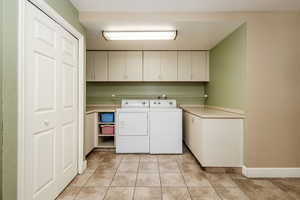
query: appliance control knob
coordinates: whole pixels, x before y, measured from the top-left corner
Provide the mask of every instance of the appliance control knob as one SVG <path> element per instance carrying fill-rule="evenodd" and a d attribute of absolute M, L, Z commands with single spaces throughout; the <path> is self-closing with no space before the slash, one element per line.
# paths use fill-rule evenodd
<path fill-rule="evenodd" d="M 159 101 L 158 104 L 161 104 Z"/>
<path fill-rule="evenodd" d="M 147 102 L 142 102 L 143 105 L 147 104 L 145 103 Z"/>
<path fill-rule="evenodd" d="M 170 105 L 173 105 L 173 102 L 169 102 Z"/>

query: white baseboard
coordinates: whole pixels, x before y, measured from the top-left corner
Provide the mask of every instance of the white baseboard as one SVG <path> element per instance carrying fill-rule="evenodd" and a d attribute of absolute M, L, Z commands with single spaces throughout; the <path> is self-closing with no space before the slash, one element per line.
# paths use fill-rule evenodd
<path fill-rule="evenodd" d="M 79 174 L 81 174 L 86 170 L 87 166 L 87 160 L 85 160 L 84 159 L 83 164 L 79 169 Z"/>
<path fill-rule="evenodd" d="M 300 168 L 248 168 L 244 166 L 243 167 L 242 172 L 244 176 L 251 178 L 300 178 Z"/>

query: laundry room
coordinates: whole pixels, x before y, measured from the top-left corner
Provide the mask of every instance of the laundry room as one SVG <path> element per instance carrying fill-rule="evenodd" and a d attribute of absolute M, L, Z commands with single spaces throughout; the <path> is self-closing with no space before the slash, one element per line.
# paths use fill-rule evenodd
<path fill-rule="evenodd" d="M 7 200 L 196 200 L 204 199 L 235 200 L 300 199 L 299 114 L 300 90 L 299 86 L 300 4 L 293 0 L 245 0 L 241 1 L 193 0 L 179 1 L 175 0 L 146 1 L 142 0 L 5 0 L 0 2 L 1 29 L 0 70 L 0 136 L 1 151 L 0 158 L 0 199 Z"/>

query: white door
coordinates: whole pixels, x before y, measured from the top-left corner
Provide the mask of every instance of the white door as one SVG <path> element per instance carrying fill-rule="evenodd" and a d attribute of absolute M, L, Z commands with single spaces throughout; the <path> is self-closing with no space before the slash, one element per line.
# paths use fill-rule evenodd
<path fill-rule="evenodd" d="M 191 51 L 179 51 L 178 54 L 178 81 L 191 81 L 192 79 L 192 66 Z"/>
<path fill-rule="evenodd" d="M 26 5 L 25 30 L 25 60 L 24 75 L 25 83 L 24 87 L 25 91 L 24 95 L 25 113 L 25 145 L 24 149 L 25 153 L 25 200 L 53 200 L 77 174 L 78 122 L 78 92 L 78 41 L 71 35 L 41 11 L 27 1 Z"/>

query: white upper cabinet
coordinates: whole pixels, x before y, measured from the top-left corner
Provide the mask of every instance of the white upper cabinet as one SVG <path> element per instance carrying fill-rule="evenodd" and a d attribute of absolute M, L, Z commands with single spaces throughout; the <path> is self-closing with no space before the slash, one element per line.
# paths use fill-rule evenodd
<path fill-rule="evenodd" d="M 144 54 L 144 81 L 177 81 L 177 51 L 145 51 Z"/>
<path fill-rule="evenodd" d="M 88 51 L 87 54 L 86 74 L 86 80 L 89 81 L 106 81 L 108 80 L 107 76 L 108 70 L 108 61 L 107 57 L 108 52 L 106 51 Z"/>
<path fill-rule="evenodd" d="M 170 81 L 200 82 L 209 81 L 209 51 L 132 51 L 87 51 L 86 80 L 89 81 L 103 81 L 101 82 L 110 81 L 153 81 L 157 82 Z"/>
<path fill-rule="evenodd" d="M 207 51 L 179 51 L 178 54 L 178 81 L 209 81 L 209 52 Z"/>
<path fill-rule="evenodd" d="M 142 57 L 142 51 L 110 51 L 108 56 L 109 60 L 108 62 L 109 64 L 109 81 L 142 81 L 142 70 L 143 66 Z"/>

